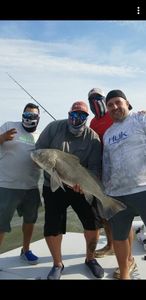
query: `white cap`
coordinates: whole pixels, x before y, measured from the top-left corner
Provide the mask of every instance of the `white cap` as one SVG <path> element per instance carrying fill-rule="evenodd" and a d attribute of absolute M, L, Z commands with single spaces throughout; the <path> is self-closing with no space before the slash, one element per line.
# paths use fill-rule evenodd
<path fill-rule="evenodd" d="M 89 99 L 91 95 L 96 94 L 97 94 L 104 97 L 105 95 L 103 91 L 99 88 L 94 88 L 90 90 L 88 94 L 88 99 Z"/>

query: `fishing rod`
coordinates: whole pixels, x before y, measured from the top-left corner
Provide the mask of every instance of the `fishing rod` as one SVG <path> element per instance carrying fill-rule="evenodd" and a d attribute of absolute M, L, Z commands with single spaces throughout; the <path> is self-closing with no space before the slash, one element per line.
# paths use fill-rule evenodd
<path fill-rule="evenodd" d="M 49 117 L 50 116 L 55 120 L 56 120 L 55 117 L 44 108 L 32 95 L 19 83 L 8 73 L 7 74 L 20 88 L 28 95 L 43 109 L 48 115 L 49 113 Z"/>

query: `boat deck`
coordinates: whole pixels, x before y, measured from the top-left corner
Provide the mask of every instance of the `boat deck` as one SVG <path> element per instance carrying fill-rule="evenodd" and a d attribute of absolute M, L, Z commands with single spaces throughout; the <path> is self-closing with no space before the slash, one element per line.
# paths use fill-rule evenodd
<path fill-rule="evenodd" d="M 52 266 L 52 259 L 44 238 L 31 244 L 31 249 L 39 258 L 39 263 L 36 265 L 29 265 L 25 262 L 21 260 L 19 256 L 21 248 L 20 247 L 10 251 L 4 253 L 0 255 L 0 279 L 9 279 L 22 280 L 20 279 L 35 280 L 40 279 L 45 280 Z M 87 280 L 92 279 L 96 279 L 85 264 L 85 248 L 86 248 L 84 236 L 82 233 L 71 233 L 67 232 L 64 236 L 62 244 L 62 248 L 63 260 L 65 267 L 60 280 L 79 279 L 83 279 Z M 133 254 L 135 258 L 138 268 L 133 274 L 132 279 L 146 279 L 146 261 L 144 260 L 144 256 L 146 252 L 141 244 L 135 238 L 133 245 Z M 114 271 L 117 266 L 115 255 L 105 256 L 107 257 L 97 259 L 105 271 L 105 277 L 101 280 L 108 280 L 113 279 L 112 276 Z M 101 234 L 97 249 L 103 247 L 106 243 L 106 237 Z"/>

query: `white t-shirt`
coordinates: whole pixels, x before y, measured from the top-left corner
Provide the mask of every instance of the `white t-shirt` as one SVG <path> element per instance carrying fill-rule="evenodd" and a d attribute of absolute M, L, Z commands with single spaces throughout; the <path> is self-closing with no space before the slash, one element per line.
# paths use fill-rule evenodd
<path fill-rule="evenodd" d="M 119 196 L 136 193 L 146 190 L 146 114 L 134 113 L 130 113 L 122 122 L 117 122 L 112 125 L 105 133 L 103 139 L 104 146 L 103 155 L 103 182 L 105 189 L 106 194 L 113 196 Z"/>
<path fill-rule="evenodd" d="M 30 189 L 38 187 L 38 182 L 40 175 L 40 170 L 36 164 L 32 160 L 30 156 L 30 152 L 35 149 L 35 143 L 39 136 L 37 132 L 30 133 L 26 131 L 23 127 L 21 122 L 7 122 L 0 127 L 0 134 L 1 134 L 13 128 L 15 128 L 17 131 L 13 140 L 7 141 L 0 145 L 0 187 L 8 188 L 21 189 Z"/>

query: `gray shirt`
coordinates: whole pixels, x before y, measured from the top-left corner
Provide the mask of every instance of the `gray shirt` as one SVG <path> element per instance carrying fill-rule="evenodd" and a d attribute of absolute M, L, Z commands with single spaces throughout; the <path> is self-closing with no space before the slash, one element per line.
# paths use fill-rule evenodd
<path fill-rule="evenodd" d="M 0 145 L 0 187 L 18 189 L 32 189 L 38 187 L 38 180 L 40 176 L 40 170 L 36 164 L 32 160 L 30 156 L 30 152 L 35 149 L 35 143 L 38 138 L 38 132 L 31 133 L 27 132 L 23 127 L 21 122 L 7 122 L 0 127 L 0 134 L 2 134 L 8 130 L 13 129 L 11 128 L 16 128 L 17 132 L 14 137 L 12 141 L 6 141 Z"/>
<path fill-rule="evenodd" d="M 68 120 L 66 119 L 64 120 L 60 120 L 51 122 L 43 131 L 40 136 L 36 144 L 36 149 L 45 149 L 47 148 L 58 149 L 62 151 L 76 155 L 80 159 L 80 163 L 85 167 L 93 174 L 99 177 L 101 170 L 101 144 L 98 135 L 90 128 L 86 126 L 81 136 L 77 137 L 70 132 L 68 128 Z M 49 186 L 50 184 L 50 176 L 45 171 L 45 178 L 44 185 Z"/>

